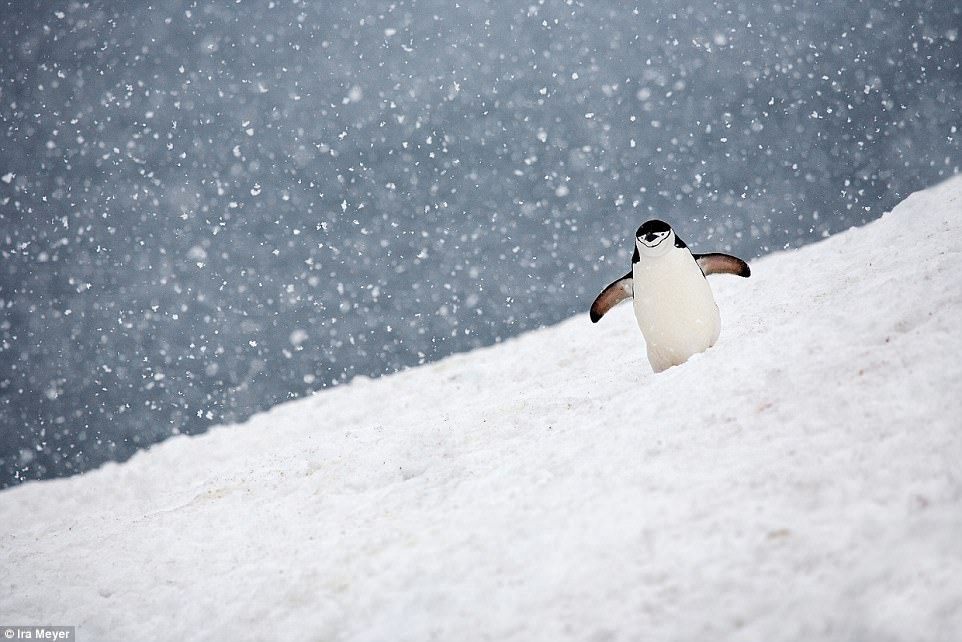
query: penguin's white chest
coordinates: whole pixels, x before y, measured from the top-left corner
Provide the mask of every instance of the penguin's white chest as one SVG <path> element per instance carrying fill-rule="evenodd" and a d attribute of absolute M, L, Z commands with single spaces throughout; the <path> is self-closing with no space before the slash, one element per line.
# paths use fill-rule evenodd
<path fill-rule="evenodd" d="M 684 362 L 693 355 L 709 348 L 717 341 L 720 331 L 720 314 L 709 285 L 689 251 L 683 248 L 672 248 L 667 254 L 654 258 L 642 256 L 633 266 L 633 302 L 636 319 L 646 341 L 649 360 L 654 371 L 659 372 Z"/>

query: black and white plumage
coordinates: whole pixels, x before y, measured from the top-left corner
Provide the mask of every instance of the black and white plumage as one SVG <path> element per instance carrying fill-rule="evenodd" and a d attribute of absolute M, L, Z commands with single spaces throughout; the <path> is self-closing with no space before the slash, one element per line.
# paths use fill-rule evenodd
<path fill-rule="evenodd" d="M 590 311 L 591 322 L 596 322 L 610 309 L 625 299 L 632 298 L 637 322 L 645 338 L 649 360 L 655 373 L 683 363 L 694 354 L 701 352 L 714 345 L 720 333 L 720 314 L 705 276 L 710 274 L 725 273 L 746 277 L 750 276 L 750 268 L 746 262 L 736 257 L 721 253 L 693 254 L 667 223 L 654 219 L 643 223 L 637 230 L 631 271 L 607 286 L 593 302 Z"/>

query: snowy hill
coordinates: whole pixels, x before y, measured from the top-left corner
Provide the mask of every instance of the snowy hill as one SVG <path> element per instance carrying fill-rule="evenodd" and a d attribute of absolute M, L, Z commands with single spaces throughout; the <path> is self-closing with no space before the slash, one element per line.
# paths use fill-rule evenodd
<path fill-rule="evenodd" d="M 80 640 L 289 639 L 328 640 L 950 640 L 962 633 L 962 322 L 962 253 L 962 177 L 912 196 L 878 221 L 808 247 L 753 262 L 753 278 L 711 277 L 724 322 L 716 348 L 660 375 L 651 374 L 629 306 L 621 306 L 594 327 L 586 314 L 502 344 L 374 381 L 361 381 L 278 407 L 241 425 L 168 441 L 129 461 L 74 478 L 27 484 L 0 494 L 0 614 L 6 623 L 78 624 Z"/>

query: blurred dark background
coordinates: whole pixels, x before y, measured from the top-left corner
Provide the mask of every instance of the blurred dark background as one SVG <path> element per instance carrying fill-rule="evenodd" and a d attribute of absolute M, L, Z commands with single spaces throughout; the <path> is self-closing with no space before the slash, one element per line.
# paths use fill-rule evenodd
<path fill-rule="evenodd" d="M 957 2 L 818 0 L 787 2 L 550 2 L 417 0 L 338 2 L 246 1 L 239 2 L 1 2 L 0 16 L 0 486 L 83 471 L 178 433 L 194 433 L 359 375 L 375 376 L 486 344 L 583 312 L 600 287 L 627 268 L 634 227 L 652 215 L 668 219 L 696 250 L 728 250 L 749 257 L 806 243 L 879 216 L 908 194 L 960 171 L 961 11 Z"/>

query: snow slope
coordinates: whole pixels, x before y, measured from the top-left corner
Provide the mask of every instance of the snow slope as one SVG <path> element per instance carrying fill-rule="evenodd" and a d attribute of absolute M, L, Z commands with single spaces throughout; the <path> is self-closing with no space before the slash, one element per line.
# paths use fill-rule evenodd
<path fill-rule="evenodd" d="M 0 494 L 0 620 L 6 623 L 77 624 L 81 640 L 285 639 L 328 640 L 953 640 L 962 635 L 962 293 L 962 177 L 912 196 L 878 221 L 811 246 L 755 261 L 751 280 L 711 277 L 724 320 L 716 348 L 660 375 L 651 374 L 629 306 L 620 306 L 595 327 L 585 314 L 503 344 L 374 381 L 362 381 L 277 407 L 241 425 L 168 441 L 128 461 L 73 478 L 24 485 Z"/>

